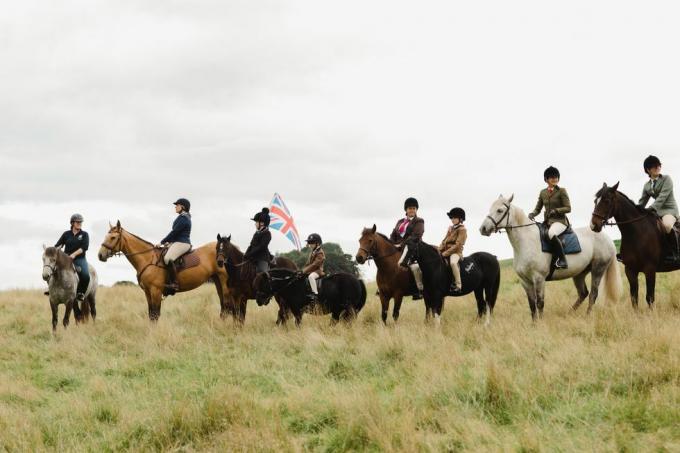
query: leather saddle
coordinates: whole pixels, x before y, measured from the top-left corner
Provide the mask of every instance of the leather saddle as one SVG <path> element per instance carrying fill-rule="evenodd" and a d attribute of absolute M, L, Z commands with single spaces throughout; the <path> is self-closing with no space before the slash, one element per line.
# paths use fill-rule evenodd
<path fill-rule="evenodd" d="M 577 236 L 570 225 L 563 233 L 558 236 L 558 238 L 562 243 L 565 255 L 582 253 L 580 242 Z M 548 236 L 548 232 L 549 228 L 544 224 L 538 224 L 540 235 L 542 248 L 542 252 L 554 254 L 553 246 Z"/>
<path fill-rule="evenodd" d="M 177 272 L 198 266 L 200 263 L 200 259 L 196 251 L 191 248 L 190 250 L 182 255 L 174 261 L 175 265 L 175 268 Z M 164 258 L 168 250 L 167 246 L 161 250 L 160 263 L 163 263 L 163 267 L 165 267 L 164 262 Z"/>

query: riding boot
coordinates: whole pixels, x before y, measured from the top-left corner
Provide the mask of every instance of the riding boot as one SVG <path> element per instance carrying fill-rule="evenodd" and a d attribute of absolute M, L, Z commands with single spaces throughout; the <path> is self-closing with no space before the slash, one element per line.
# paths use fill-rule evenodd
<path fill-rule="evenodd" d="M 555 269 L 567 269 L 568 267 L 563 246 L 562 243 L 556 235 L 551 242 L 553 247 L 553 251 L 555 260 Z"/>
<path fill-rule="evenodd" d="M 416 285 L 416 289 L 412 296 L 412 300 L 419 300 L 423 299 L 422 290 L 423 292 L 423 280 L 422 271 L 417 263 L 414 263 L 409 266 L 414 278 Z"/>
<path fill-rule="evenodd" d="M 177 274 L 175 265 L 174 261 L 170 261 L 166 266 L 166 279 L 167 277 L 166 284 L 164 290 L 164 295 L 168 296 L 173 295 L 177 292 L 178 288 L 177 279 Z"/>
<path fill-rule="evenodd" d="M 79 302 L 83 302 L 85 297 L 84 293 L 80 292 L 78 292 L 76 296 L 76 301 Z"/>
<path fill-rule="evenodd" d="M 667 257 L 666 260 L 673 264 L 680 264 L 680 240 L 677 233 L 674 228 L 667 236 L 668 248 L 670 252 Z"/>

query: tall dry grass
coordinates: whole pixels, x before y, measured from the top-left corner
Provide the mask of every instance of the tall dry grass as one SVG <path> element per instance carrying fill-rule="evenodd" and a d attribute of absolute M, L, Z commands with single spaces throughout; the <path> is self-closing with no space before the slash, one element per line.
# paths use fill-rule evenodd
<path fill-rule="evenodd" d="M 661 276 L 656 312 L 633 312 L 627 300 L 606 306 L 598 303 L 592 316 L 569 311 L 576 294 L 569 282 L 548 284 L 545 319 L 532 325 L 526 300 L 513 272 L 506 268 L 493 324 L 488 329 L 476 322 L 474 298 L 447 299 L 441 329 L 423 325 L 424 305 L 406 300 L 398 326 L 381 326 L 378 300 L 372 296 L 355 326 L 328 326 L 328 318 L 305 317 L 302 329 L 274 327 L 275 307 L 259 308 L 251 301 L 245 327 L 241 329 L 219 319 L 217 298 L 211 286 L 166 300 L 157 326 L 148 323 L 144 297 L 138 288 L 103 288 L 99 293 L 97 323 L 60 330 L 52 337 L 47 299 L 37 291 L 0 292 L 0 450 L 177 451 L 554 451 L 680 451 L 680 277 Z"/>

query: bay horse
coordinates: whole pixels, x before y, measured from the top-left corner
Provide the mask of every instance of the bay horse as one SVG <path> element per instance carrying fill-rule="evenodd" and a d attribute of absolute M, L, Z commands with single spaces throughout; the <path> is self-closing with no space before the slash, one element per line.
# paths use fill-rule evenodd
<path fill-rule="evenodd" d="M 99 259 L 104 262 L 109 258 L 115 255 L 124 255 L 135 269 L 137 273 L 137 281 L 144 292 L 148 303 L 148 314 L 150 321 L 155 322 L 160 316 L 163 291 L 166 281 L 166 272 L 161 255 L 161 249 L 157 248 L 151 243 L 123 229 L 119 220 L 115 226 L 111 226 L 102 243 L 98 255 Z M 195 253 L 199 259 L 198 265 L 184 270 L 179 270 L 177 277 L 179 288 L 178 292 L 186 292 L 194 289 L 211 279 L 216 287 L 220 302 L 222 319 L 226 317 L 229 311 L 229 306 L 233 301 L 228 284 L 228 276 L 226 270 L 218 267 L 216 262 L 215 243 L 212 242 L 195 249 L 190 253 Z"/>
<path fill-rule="evenodd" d="M 385 235 L 378 233 L 375 223 L 372 228 L 364 228 L 359 239 L 359 249 L 355 258 L 358 264 L 363 264 L 369 260 L 373 260 L 378 268 L 376 277 L 382 309 L 381 315 L 383 323 L 387 323 L 390 299 L 394 299 L 394 303 L 392 315 L 394 322 L 398 320 L 403 297 L 413 294 L 415 290 L 415 282 L 410 270 L 399 266 L 399 262 L 402 252 Z"/>
<path fill-rule="evenodd" d="M 225 237 L 217 234 L 216 255 L 217 264 L 220 268 L 226 267 L 229 278 L 228 283 L 236 304 L 230 308 L 230 313 L 243 324 L 245 320 L 247 300 L 255 299 L 259 306 L 269 304 L 269 299 L 263 302 L 257 299 L 253 284 L 256 274 L 254 265 L 244 260 L 244 254 L 238 247 L 231 243 L 231 236 Z M 280 294 L 275 297 L 279 307 L 276 325 L 282 325 L 286 323 L 290 309 L 286 307 L 285 300 Z M 275 258 L 275 267 L 297 271 L 297 266 L 292 260 L 282 257 Z"/>
<path fill-rule="evenodd" d="M 481 235 L 488 236 L 495 232 L 506 231 L 514 252 L 513 266 L 527 295 L 533 321 L 543 315 L 545 295 L 545 283 L 551 271 L 551 254 L 542 251 L 539 227 L 518 207 L 511 204 L 515 196 L 506 199 L 501 195 L 491 206 L 489 213 L 480 228 Z M 622 285 L 617 263 L 615 246 L 610 237 L 603 233 L 596 233 L 587 228 L 580 228 L 574 230 L 580 242 L 581 253 L 567 255 L 568 269 L 559 269 L 555 271 L 551 280 L 573 279 L 578 295 L 572 307 L 575 311 L 587 297 L 590 296 L 587 312 L 590 313 L 597 299 L 601 285 L 604 298 L 608 297 L 616 301 L 621 297 Z M 591 273 L 591 291 L 589 295 L 585 279 Z"/>
<path fill-rule="evenodd" d="M 81 309 L 76 298 L 76 292 L 79 279 L 71 258 L 59 248 L 43 246 L 43 253 L 42 260 L 43 264 L 42 279 L 48 283 L 49 291 L 49 298 L 52 314 L 52 328 L 55 332 L 58 322 L 58 306 L 63 303 L 66 309 L 63 320 L 64 329 L 69 325 L 71 311 L 73 311 L 77 322 L 86 321 L 90 315 L 95 319 L 96 315 L 95 301 L 98 284 L 98 278 L 94 266 L 89 265 L 90 280 Z"/>
<path fill-rule="evenodd" d="M 596 194 L 595 205 L 591 221 L 591 229 L 596 232 L 602 231 L 605 225 L 617 225 L 621 233 L 621 258 L 625 268 L 625 273 L 629 283 L 631 300 L 633 308 L 637 309 L 639 289 L 638 275 L 643 272 L 646 282 L 646 301 L 650 309 L 654 308 L 655 296 L 656 272 L 670 272 L 680 269 L 679 265 L 665 262 L 666 242 L 665 232 L 657 215 L 649 210 L 639 207 L 629 198 L 624 194 L 618 191 L 619 183 L 609 188 L 606 183 Z M 615 222 L 607 223 L 613 217 Z"/>
<path fill-rule="evenodd" d="M 260 305 L 273 296 L 279 295 L 284 297 L 294 316 L 296 325 L 300 325 L 304 311 L 312 314 L 323 315 L 331 314 L 331 325 L 335 324 L 342 319 L 348 322 L 353 321 L 358 313 L 365 305 L 367 294 L 364 282 L 351 274 L 342 272 L 329 275 L 319 280 L 319 302 L 313 307 L 308 297 L 310 290 L 306 276 L 298 271 L 278 268 L 258 274 L 253 284 L 256 291 L 256 297 Z"/>
<path fill-rule="evenodd" d="M 436 323 L 439 324 L 445 296 L 460 297 L 474 292 L 477 303 L 478 313 L 478 319 L 481 320 L 487 312 L 486 324 L 489 324 L 496 301 L 500 285 L 501 273 L 500 264 L 495 256 L 485 252 L 477 252 L 465 257 L 460 263 L 462 287 L 462 291 L 458 294 L 452 294 L 450 290 L 453 282 L 453 275 L 447 259 L 442 258 L 437 248 L 420 240 L 409 239 L 405 245 L 404 252 L 399 264 L 407 263 L 414 260 L 418 262 L 423 274 L 423 285 L 427 288 L 425 300 L 426 310 L 426 321 L 433 317 Z"/>

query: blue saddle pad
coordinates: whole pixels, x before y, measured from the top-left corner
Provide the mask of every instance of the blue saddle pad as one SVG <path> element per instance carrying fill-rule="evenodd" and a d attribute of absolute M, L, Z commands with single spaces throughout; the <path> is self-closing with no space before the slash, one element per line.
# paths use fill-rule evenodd
<path fill-rule="evenodd" d="M 570 226 L 558 237 L 562 242 L 565 254 L 578 254 L 582 251 L 578 237 Z M 548 229 L 546 225 L 542 224 L 538 224 L 542 246 L 542 251 L 546 253 L 553 253 L 552 246 L 548 238 Z"/>

